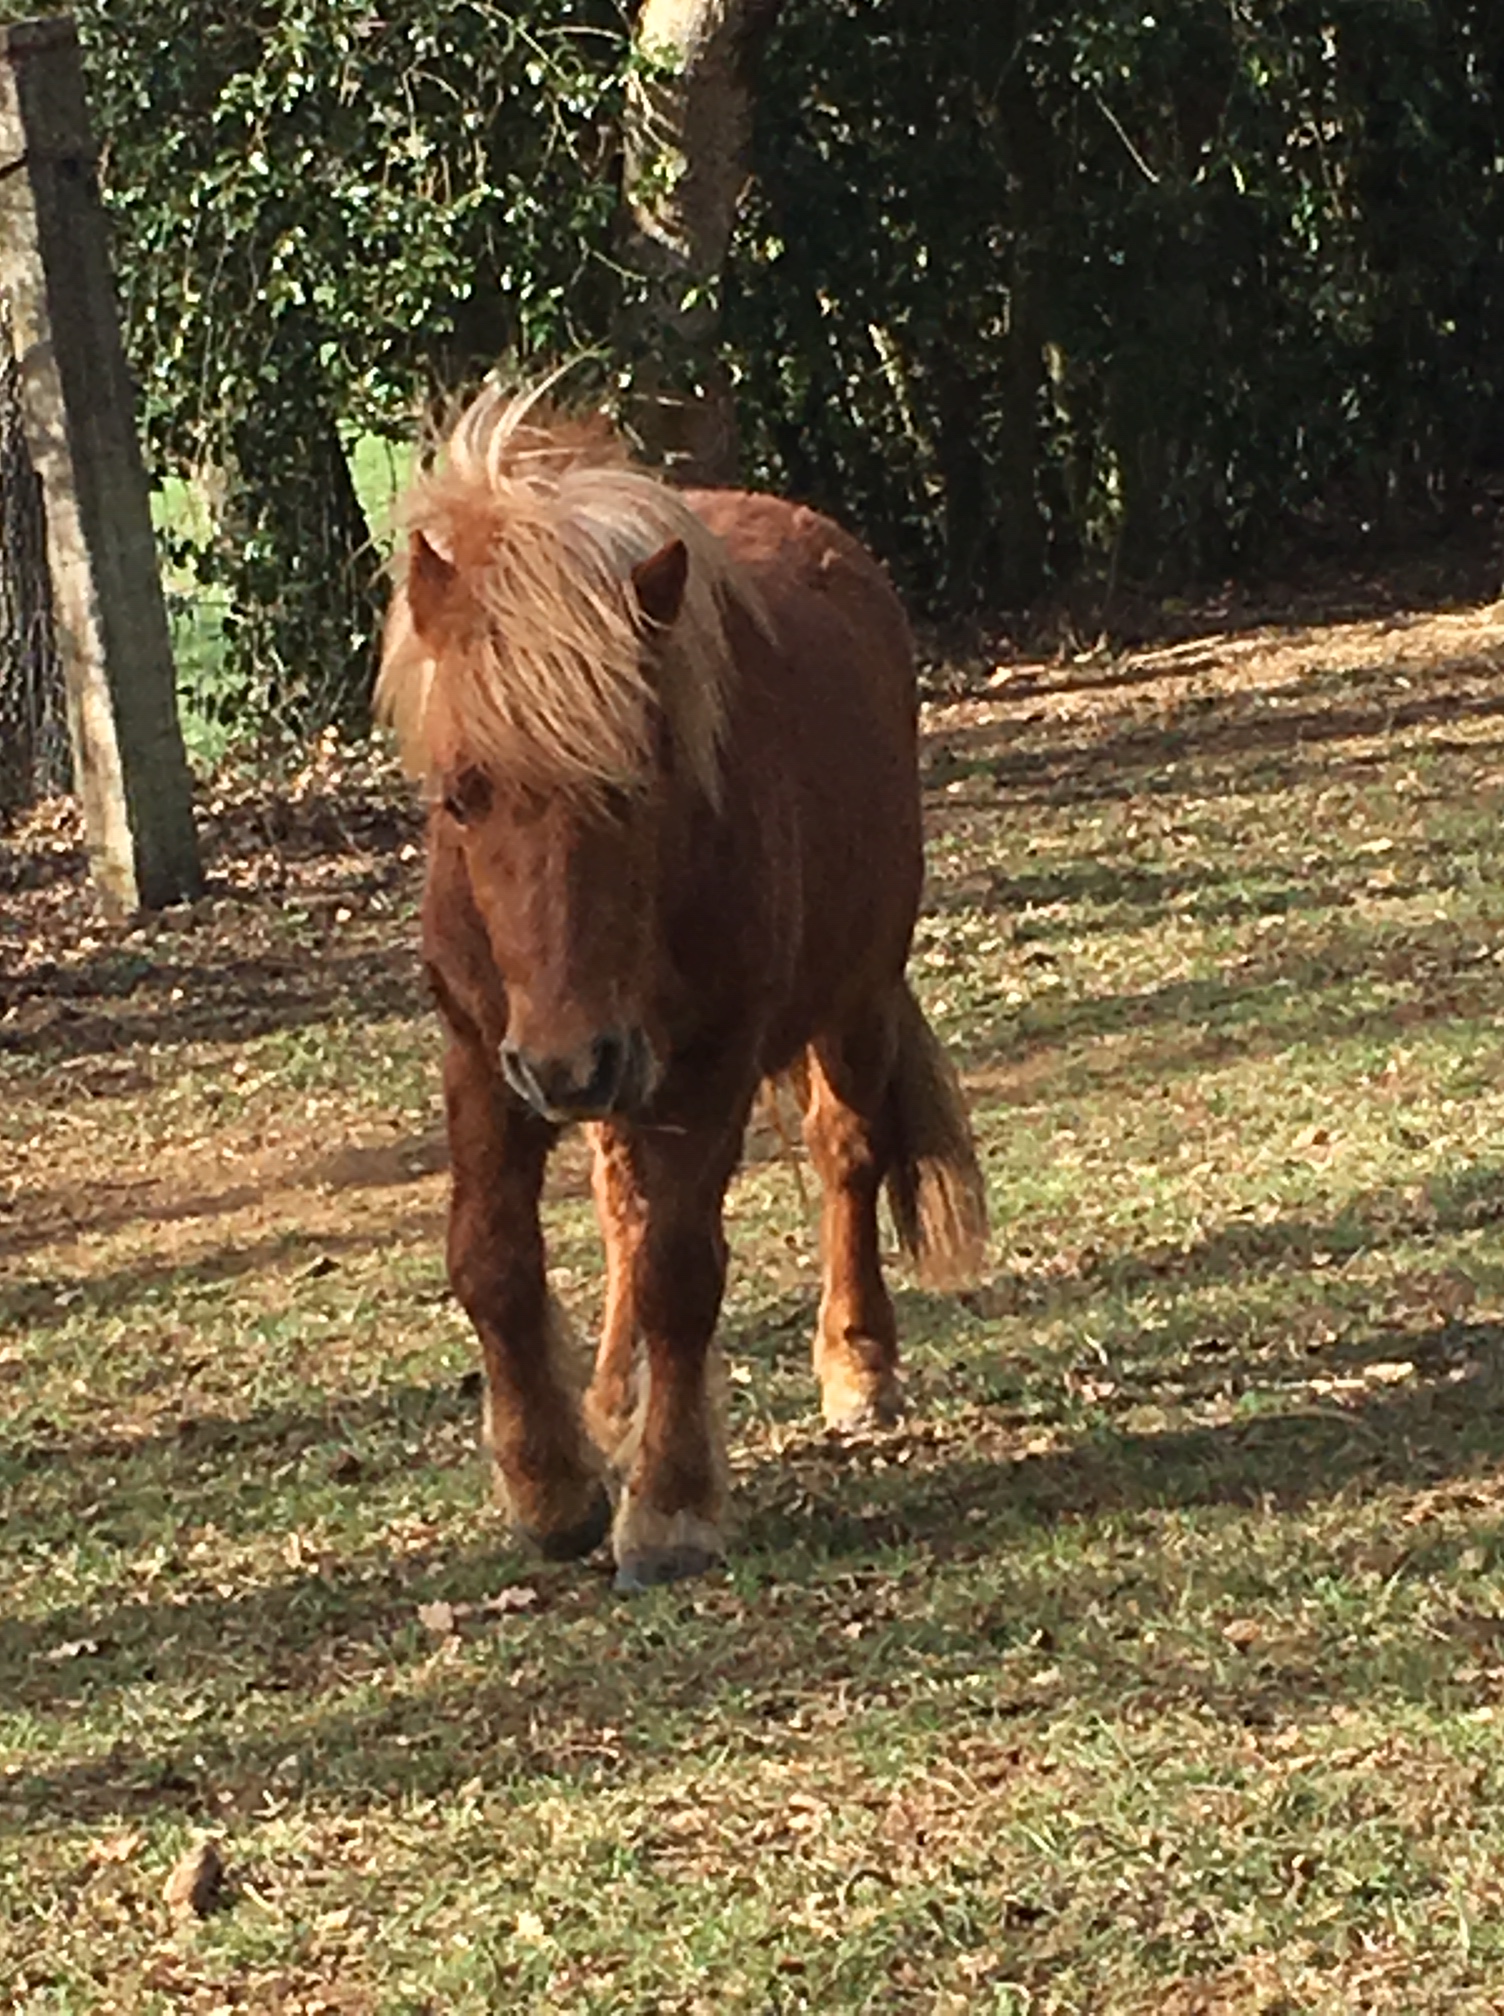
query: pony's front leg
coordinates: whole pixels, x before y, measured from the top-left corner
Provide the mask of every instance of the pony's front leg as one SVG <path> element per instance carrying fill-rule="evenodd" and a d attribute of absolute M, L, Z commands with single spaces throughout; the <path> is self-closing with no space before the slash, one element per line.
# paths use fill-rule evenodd
<path fill-rule="evenodd" d="M 570 1362 L 566 1324 L 548 1292 L 539 1206 L 544 1167 L 557 1131 L 511 1097 L 479 1042 L 455 1036 L 446 1051 L 444 1078 L 452 1177 L 447 1259 L 451 1284 L 476 1329 L 483 1356 L 485 1384 L 484 1431 L 498 1490 L 520 1536 L 551 1560 L 588 1554 L 605 1537 L 611 1518 L 599 1460 L 581 1424 L 576 1371 Z"/>
<path fill-rule="evenodd" d="M 618 1589 L 628 1591 L 696 1575 L 723 1557 L 726 1489 L 725 1423 L 711 1371 L 710 1350 L 726 1279 L 726 1248 L 722 1225 L 723 1194 L 740 1150 L 741 1123 L 708 1143 L 703 1135 L 646 1132 L 631 1139 L 628 1161 L 643 1207 L 641 1240 L 635 1257 L 635 1299 L 646 1386 L 639 1407 L 640 1433 L 624 1452 L 624 1481 L 613 1534 Z"/>

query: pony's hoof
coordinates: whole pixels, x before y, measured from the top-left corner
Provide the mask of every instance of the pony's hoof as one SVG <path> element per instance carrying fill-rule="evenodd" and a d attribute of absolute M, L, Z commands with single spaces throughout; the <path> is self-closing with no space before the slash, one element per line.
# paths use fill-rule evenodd
<path fill-rule="evenodd" d="M 724 1556 L 723 1537 L 718 1521 L 686 1510 L 666 1515 L 628 1490 L 619 1506 L 613 1544 L 618 1567 L 615 1586 L 619 1592 L 629 1593 L 702 1575 L 721 1564 Z"/>
<path fill-rule="evenodd" d="M 895 1428 L 903 1418 L 902 1394 L 895 1388 L 860 1396 L 843 1396 L 841 1404 L 824 1408 L 824 1424 L 829 1432 L 846 1436 L 856 1436 L 881 1432 Z"/>
<path fill-rule="evenodd" d="M 815 1357 L 824 1425 L 828 1430 L 847 1435 L 869 1433 L 896 1426 L 903 1413 L 903 1386 L 891 1364 L 886 1362 L 874 1341 L 860 1349 L 850 1346 L 824 1348 L 817 1342 Z"/>
<path fill-rule="evenodd" d="M 653 1587 L 698 1577 L 722 1565 L 722 1556 L 697 1546 L 677 1546 L 627 1555 L 619 1562 L 614 1586 L 617 1593 L 632 1594 Z"/>
<path fill-rule="evenodd" d="M 545 1561 L 564 1561 L 582 1558 L 594 1552 L 604 1541 L 611 1526 L 612 1511 L 609 1497 L 602 1486 L 586 1517 L 567 1528 L 543 1531 L 519 1525 L 516 1530 L 518 1538 Z"/>

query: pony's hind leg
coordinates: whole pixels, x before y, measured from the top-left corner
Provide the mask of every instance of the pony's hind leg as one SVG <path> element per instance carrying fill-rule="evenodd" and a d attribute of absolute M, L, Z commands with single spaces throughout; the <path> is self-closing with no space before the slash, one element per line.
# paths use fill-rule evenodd
<path fill-rule="evenodd" d="M 593 1377 L 583 1401 L 586 1425 L 595 1444 L 609 1463 L 621 1462 L 633 1426 L 643 1374 L 637 1310 L 637 1268 L 646 1227 L 646 1208 L 633 1174 L 629 1147 L 610 1127 L 591 1128 L 594 1153 L 592 1185 L 605 1252 L 606 1268 L 605 1306 Z"/>
<path fill-rule="evenodd" d="M 880 1264 L 876 1201 L 893 1153 L 890 1082 L 895 1052 L 895 1030 L 890 1014 L 875 1008 L 837 1035 L 822 1037 L 809 1046 L 802 1071 L 804 1136 L 823 1191 L 821 1228 L 822 1292 L 813 1353 L 826 1425 L 849 1432 L 892 1424 L 901 1411 L 896 1322 Z"/>
<path fill-rule="evenodd" d="M 549 1559 L 587 1554 L 604 1539 L 611 1517 L 599 1461 L 581 1423 L 576 1375 L 564 1315 L 548 1294 L 538 1204 L 545 1164 L 556 1130 L 524 1109 L 508 1094 L 478 1042 L 456 1036 L 446 1051 L 444 1074 L 452 1173 L 448 1260 L 452 1288 L 474 1325 L 482 1349 L 485 1383 L 485 1439 L 494 1463 L 497 1488 L 520 1536 Z"/>

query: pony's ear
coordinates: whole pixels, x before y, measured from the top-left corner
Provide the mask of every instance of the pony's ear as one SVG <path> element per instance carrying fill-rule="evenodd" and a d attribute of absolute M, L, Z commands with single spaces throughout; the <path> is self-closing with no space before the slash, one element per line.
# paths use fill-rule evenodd
<path fill-rule="evenodd" d="M 643 615 L 653 624 L 666 628 L 674 622 L 680 612 L 687 582 L 689 558 L 684 540 L 674 537 L 632 570 L 631 581 L 636 600 Z"/>
<path fill-rule="evenodd" d="M 405 591 L 412 622 L 419 636 L 431 642 L 440 627 L 443 613 L 449 603 L 457 569 L 430 541 L 420 529 L 411 536 Z"/>

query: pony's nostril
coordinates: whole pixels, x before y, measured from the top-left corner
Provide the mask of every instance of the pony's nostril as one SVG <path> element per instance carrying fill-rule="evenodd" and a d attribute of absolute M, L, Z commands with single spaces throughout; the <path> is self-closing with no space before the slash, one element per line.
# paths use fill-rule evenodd
<path fill-rule="evenodd" d="M 627 1061 L 627 1046 L 622 1036 L 611 1034 L 597 1038 L 593 1046 L 591 1075 L 588 1085 L 582 1089 L 581 1097 L 583 1102 L 598 1110 L 607 1111 L 613 1107 L 621 1090 Z"/>
<path fill-rule="evenodd" d="M 513 1093 L 542 1116 L 555 1119 L 603 1115 L 616 1109 L 628 1084 L 633 1058 L 629 1037 L 614 1033 L 594 1039 L 587 1050 L 572 1057 L 533 1056 L 513 1044 L 504 1044 L 499 1053 L 502 1072 Z"/>
<path fill-rule="evenodd" d="M 644 1032 L 638 1027 L 629 1032 L 622 1040 L 623 1057 L 617 1090 L 617 1101 L 622 1110 L 632 1112 L 641 1110 L 652 1096 L 656 1075 L 656 1065 L 653 1050 Z"/>
<path fill-rule="evenodd" d="M 543 1088 L 523 1052 L 515 1046 L 503 1043 L 500 1052 L 500 1061 L 503 1075 L 511 1090 L 526 1104 L 541 1112 L 547 1104 Z"/>

